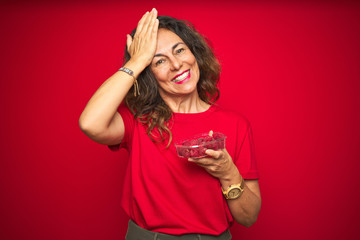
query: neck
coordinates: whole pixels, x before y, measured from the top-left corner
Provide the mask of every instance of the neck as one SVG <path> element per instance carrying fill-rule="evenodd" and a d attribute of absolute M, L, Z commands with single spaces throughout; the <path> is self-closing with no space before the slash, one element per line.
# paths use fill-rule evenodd
<path fill-rule="evenodd" d="M 210 105 L 205 102 L 201 100 L 196 90 L 193 94 L 184 96 L 169 96 L 160 92 L 161 97 L 174 113 L 198 113 L 203 112 L 209 109 Z"/>

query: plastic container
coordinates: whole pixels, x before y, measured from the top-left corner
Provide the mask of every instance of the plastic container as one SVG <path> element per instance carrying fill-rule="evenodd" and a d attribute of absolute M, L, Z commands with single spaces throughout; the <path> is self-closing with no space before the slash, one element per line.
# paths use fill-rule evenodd
<path fill-rule="evenodd" d="M 205 133 L 197 135 L 194 136 L 188 139 L 176 142 L 175 143 L 176 150 L 179 157 L 190 158 L 196 159 L 199 158 L 206 157 L 205 151 L 208 149 L 218 150 L 226 148 L 225 147 L 225 143 L 226 137 L 223 133 L 214 132 L 212 136 L 209 135 L 209 133 Z"/>

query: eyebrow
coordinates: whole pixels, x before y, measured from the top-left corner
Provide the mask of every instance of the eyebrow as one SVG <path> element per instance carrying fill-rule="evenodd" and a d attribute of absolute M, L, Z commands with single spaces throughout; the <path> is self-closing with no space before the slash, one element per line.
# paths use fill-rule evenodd
<path fill-rule="evenodd" d="M 172 50 L 176 49 L 178 46 L 178 45 L 183 44 L 185 45 L 185 43 L 181 42 L 179 42 L 175 44 L 172 48 Z M 158 53 L 160 54 L 156 54 L 155 53 L 154 58 L 156 57 L 165 56 L 164 54 Z"/>

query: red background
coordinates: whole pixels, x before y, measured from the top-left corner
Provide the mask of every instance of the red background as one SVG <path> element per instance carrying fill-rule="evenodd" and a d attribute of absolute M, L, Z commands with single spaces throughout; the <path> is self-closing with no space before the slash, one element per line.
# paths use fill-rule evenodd
<path fill-rule="evenodd" d="M 0 169 L 0 239 L 124 239 L 128 219 L 119 204 L 127 152 L 114 153 L 87 138 L 78 128 L 78 119 L 87 102 L 98 87 L 120 67 L 127 33 L 132 30 L 143 13 L 155 6 L 161 15 L 168 15 L 191 21 L 197 29 L 211 40 L 222 62 L 221 93 L 219 104 L 228 106 L 246 115 L 253 125 L 256 154 L 261 175 L 260 183 L 263 204 L 257 223 L 248 229 L 237 224 L 232 227 L 233 239 L 358 239 L 359 193 L 358 183 L 360 128 L 360 99 L 359 95 L 360 85 L 360 4 L 351 1 L 341 2 L 310 1 L 286 2 L 246 1 L 204 1 L 158 2 L 142 1 L 118 2 L 104 1 L 50 2 L 46 1 L 1 3 L 0 18 L 0 85 L 1 134 Z"/>

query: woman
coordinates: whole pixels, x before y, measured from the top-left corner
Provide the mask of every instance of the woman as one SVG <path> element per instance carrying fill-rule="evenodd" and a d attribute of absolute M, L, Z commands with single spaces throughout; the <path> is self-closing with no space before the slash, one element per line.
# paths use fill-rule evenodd
<path fill-rule="evenodd" d="M 154 9 L 143 15 L 132 34 L 127 36 L 127 44 L 123 67 L 106 81 L 102 85 L 91 98 L 80 117 L 79 123 L 82 131 L 94 141 L 108 146 L 113 150 L 123 147 L 129 151 L 130 155 L 124 183 L 122 206 L 130 217 L 129 226 L 126 239 L 172 239 L 175 234 L 178 239 L 194 239 L 194 236 L 204 239 L 232 239 L 228 230 L 234 220 L 249 228 L 256 220 L 260 209 L 261 201 L 256 164 L 253 158 L 251 127 L 247 120 L 240 115 L 223 109 L 213 103 L 218 99 L 219 92 L 216 86 L 219 78 L 220 66 L 213 53 L 202 36 L 189 23 L 165 16 L 156 17 L 158 12 Z M 207 157 L 196 159 L 178 157 L 173 142 L 188 138 L 198 133 L 209 132 L 211 130 L 222 133 L 227 136 L 225 149 L 215 151 L 210 149 L 206 150 Z"/>

